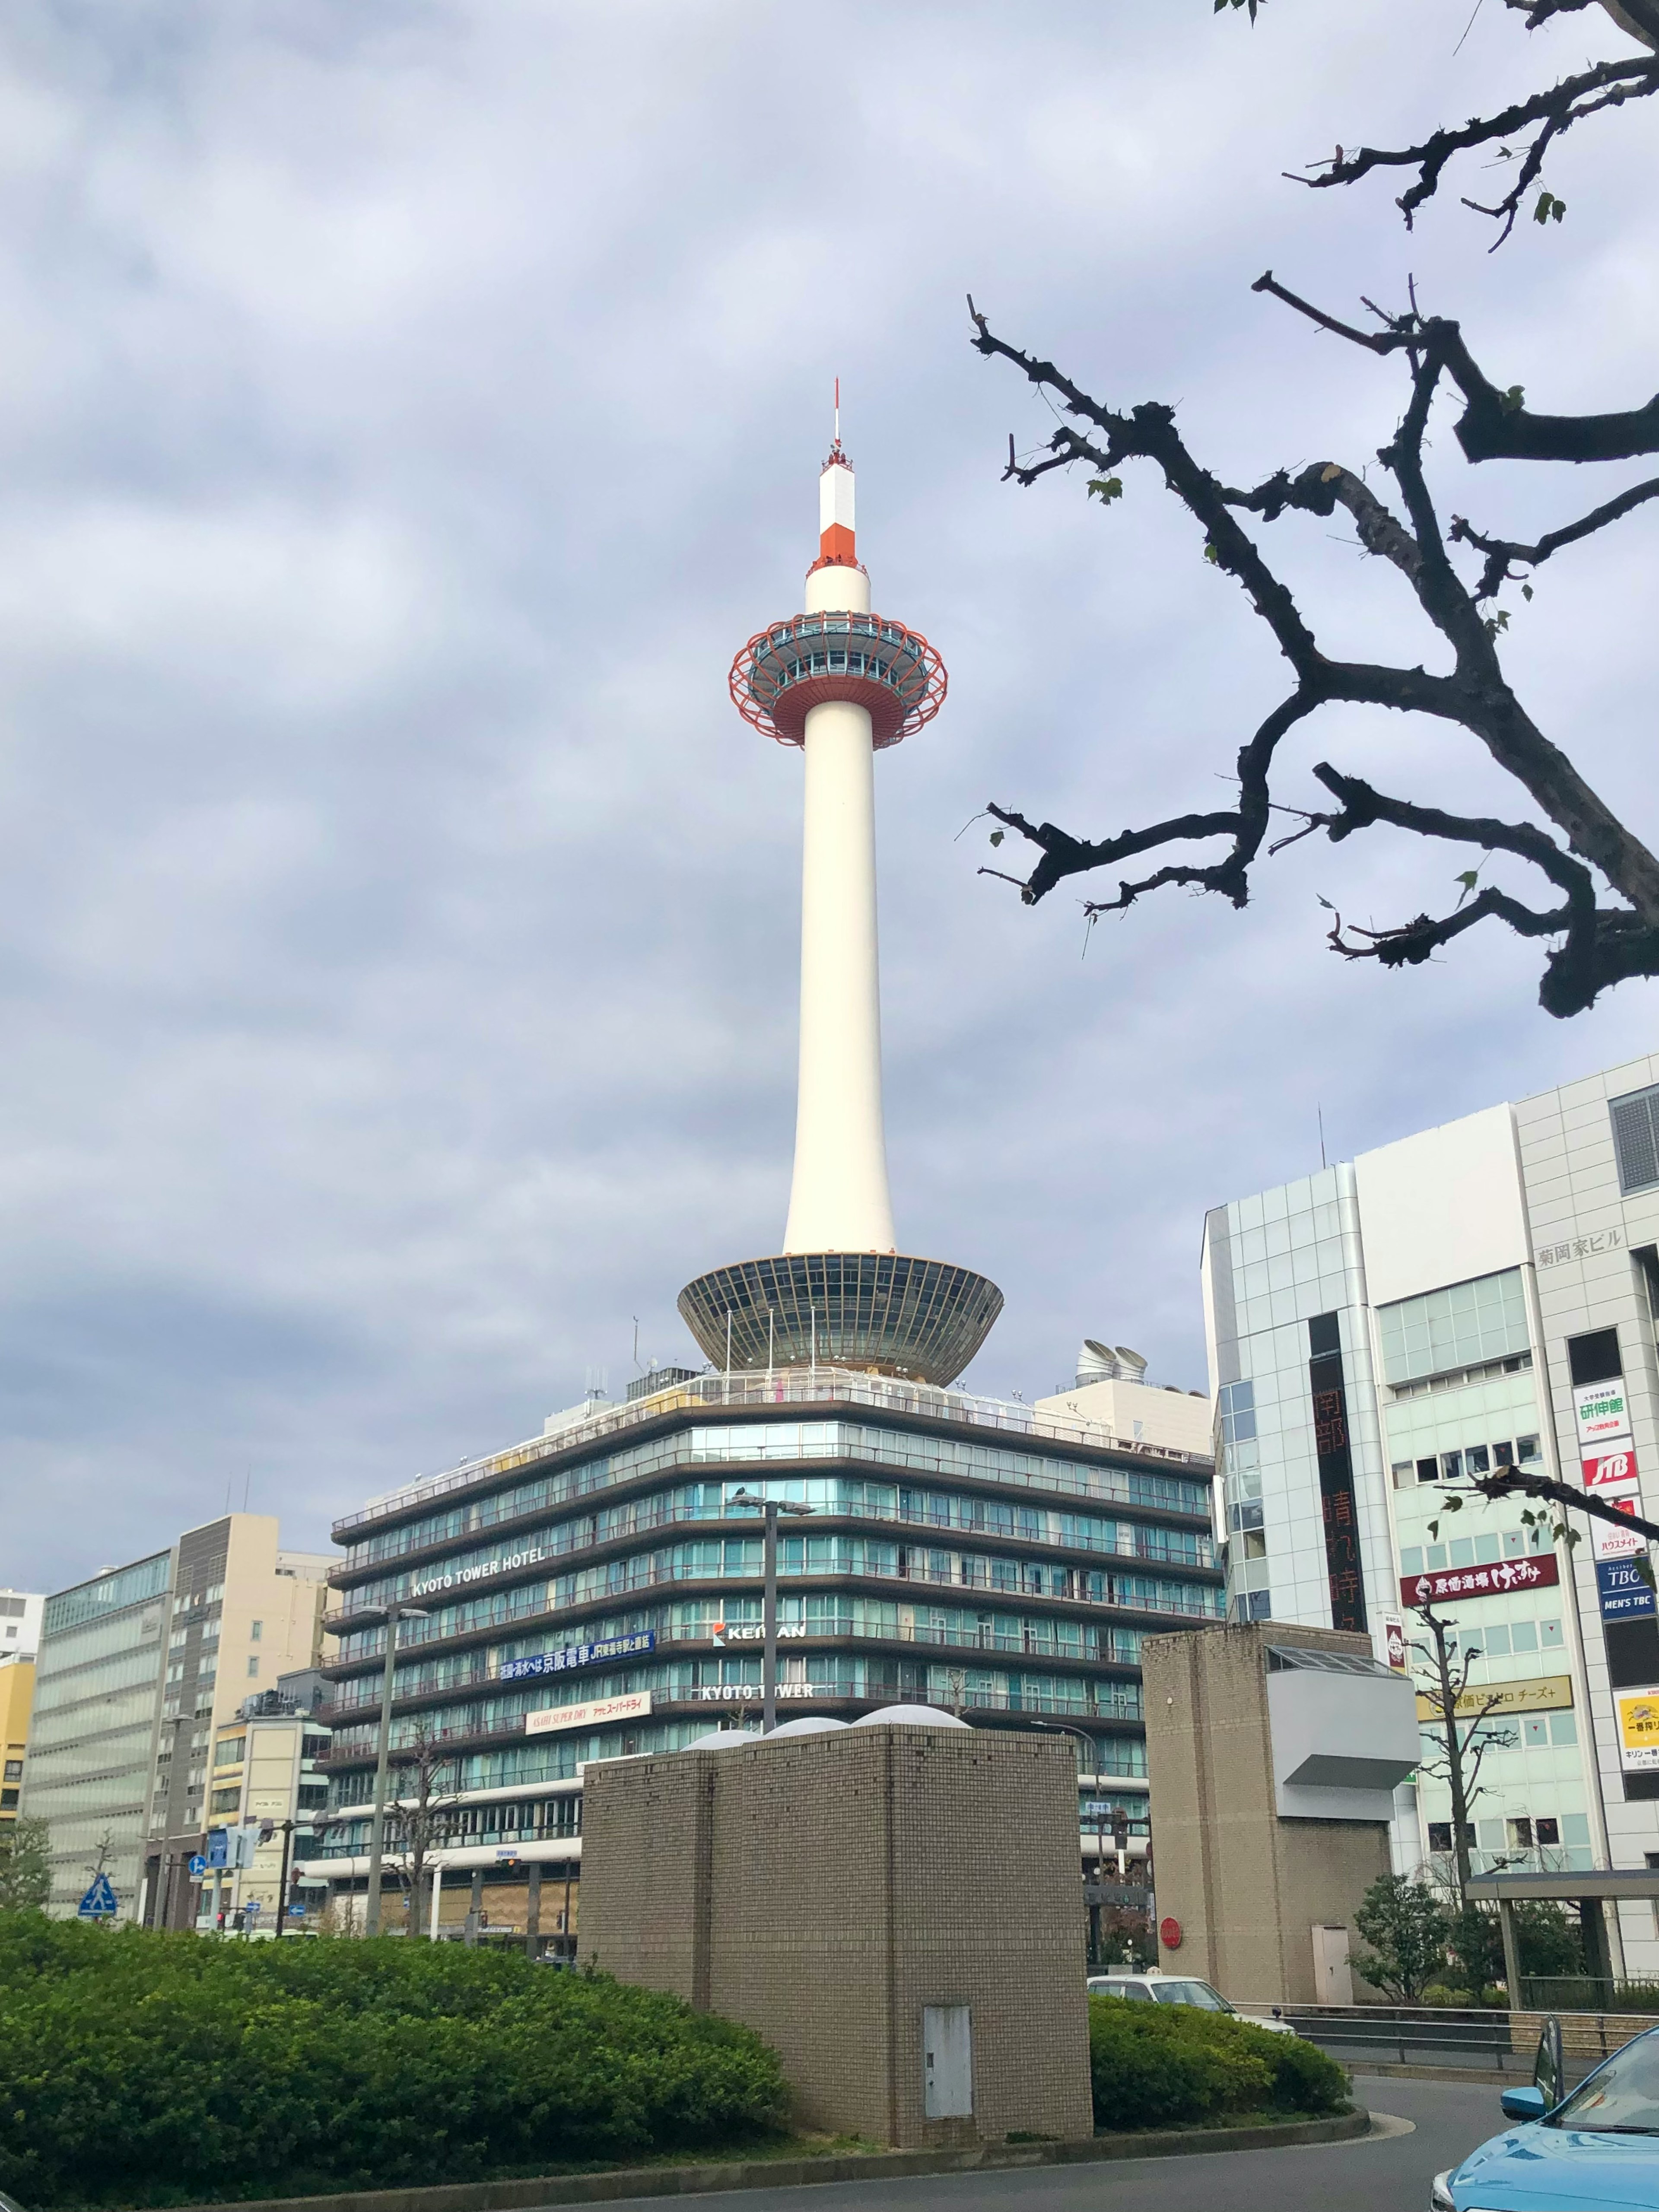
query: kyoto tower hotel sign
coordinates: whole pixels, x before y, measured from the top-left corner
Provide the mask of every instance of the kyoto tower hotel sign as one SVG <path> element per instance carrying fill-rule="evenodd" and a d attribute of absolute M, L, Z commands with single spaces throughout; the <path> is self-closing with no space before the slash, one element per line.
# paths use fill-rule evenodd
<path fill-rule="evenodd" d="M 945 696 L 946 675 L 937 651 L 921 635 L 871 611 L 868 574 L 856 557 L 854 471 L 842 447 L 837 434 L 821 476 L 819 556 L 806 574 L 804 612 L 759 631 L 737 655 L 729 680 L 734 704 L 755 730 L 805 754 L 799 1066 L 793 1179 L 782 1254 L 714 1269 L 682 1291 L 678 1309 L 704 1352 L 717 1366 L 750 1370 L 811 1364 L 862 1370 L 941 1385 L 956 1379 L 978 1351 L 1003 1304 L 997 1286 L 963 1267 L 898 1253 L 890 1197 L 883 1115 L 875 863 L 874 756 L 932 721 Z"/>

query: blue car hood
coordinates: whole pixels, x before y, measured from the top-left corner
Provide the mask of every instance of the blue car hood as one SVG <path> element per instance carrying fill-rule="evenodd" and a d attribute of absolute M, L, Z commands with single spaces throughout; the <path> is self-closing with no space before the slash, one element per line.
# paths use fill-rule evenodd
<path fill-rule="evenodd" d="M 1625 2136 L 1551 2127 L 1540 2122 L 1515 2127 L 1480 2146 L 1452 2172 L 1451 2179 L 1458 2207 L 1490 2208 L 1490 2212 L 1652 2212 L 1659 2204 L 1659 2136 Z"/>

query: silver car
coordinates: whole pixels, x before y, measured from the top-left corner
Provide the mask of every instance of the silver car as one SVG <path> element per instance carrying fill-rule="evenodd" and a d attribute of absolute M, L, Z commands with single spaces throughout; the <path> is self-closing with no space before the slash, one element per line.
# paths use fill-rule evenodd
<path fill-rule="evenodd" d="M 1125 1971 L 1090 1977 L 1087 1985 L 1091 1996 L 1109 1996 L 1131 2001 L 1154 2002 L 1168 2005 L 1181 2005 L 1231 2014 L 1267 2032 L 1292 2035 L 1297 2032 L 1284 2020 L 1243 2014 L 1206 1982 L 1193 1978 L 1167 1975 L 1155 1969 L 1139 1972 Z"/>

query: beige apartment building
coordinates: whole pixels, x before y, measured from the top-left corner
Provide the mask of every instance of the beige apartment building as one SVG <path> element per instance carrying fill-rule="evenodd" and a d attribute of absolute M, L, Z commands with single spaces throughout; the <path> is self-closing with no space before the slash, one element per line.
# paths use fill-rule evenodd
<path fill-rule="evenodd" d="M 168 1870 L 180 1893 L 177 1901 L 157 1897 L 156 1917 L 175 1925 L 189 1910 L 189 1894 L 196 1899 L 196 1926 L 212 1930 L 222 1911 L 228 1928 L 275 1929 L 284 1881 L 289 1891 L 284 1918 L 302 1925 L 327 1904 L 328 1883 L 308 1863 L 318 1848 L 312 1825 L 325 1804 L 328 1781 L 321 1765 L 329 1745 L 329 1727 L 315 1717 L 325 1690 L 320 1673 L 310 1670 L 283 1676 L 274 1687 L 247 1697 L 237 1718 L 221 1723 L 216 1732 L 208 1783 L 207 1826 L 210 1838 L 214 1829 L 270 1825 L 270 1838 L 256 1846 L 252 1864 L 197 1883 L 176 1864 Z"/>
<path fill-rule="evenodd" d="M 284 1675 L 316 1666 L 323 1654 L 322 1614 L 330 1558 L 281 1549 L 276 1517 L 237 1513 L 182 1535 L 175 1547 L 170 1628 L 156 1725 L 143 1885 L 137 1916 L 147 1924 L 192 1925 L 199 1903 L 185 1873 L 190 1858 L 204 1851 L 209 1826 L 229 1824 L 209 1813 L 214 1750 L 247 1700 Z"/>

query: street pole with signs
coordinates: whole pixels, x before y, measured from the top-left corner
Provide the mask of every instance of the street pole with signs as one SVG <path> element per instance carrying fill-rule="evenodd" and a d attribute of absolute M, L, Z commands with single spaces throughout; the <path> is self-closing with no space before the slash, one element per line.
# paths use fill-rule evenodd
<path fill-rule="evenodd" d="M 380 1932 L 381 1912 L 380 1890 L 383 1866 L 391 1727 L 398 1621 L 403 1618 L 428 1618 L 427 1609 L 394 1600 L 386 1607 L 386 1651 L 378 1735 L 376 1774 L 372 1809 L 365 1917 L 365 1934 L 373 1936 Z"/>
<path fill-rule="evenodd" d="M 800 1502 L 758 1497 L 742 1488 L 728 1496 L 727 1506 L 762 1511 L 763 1518 L 763 1734 L 773 1732 L 776 1725 L 777 1644 L 777 1557 L 778 1521 L 781 1511 L 800 1516 L 809 1516 L 814 1509 Z"/>

